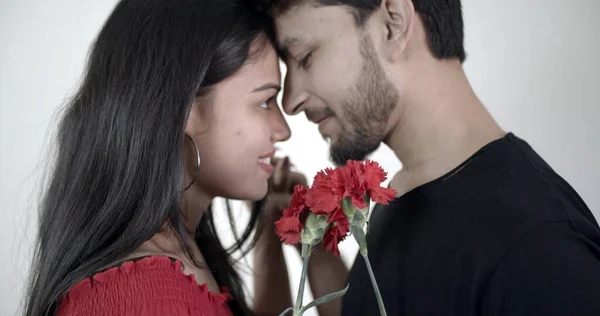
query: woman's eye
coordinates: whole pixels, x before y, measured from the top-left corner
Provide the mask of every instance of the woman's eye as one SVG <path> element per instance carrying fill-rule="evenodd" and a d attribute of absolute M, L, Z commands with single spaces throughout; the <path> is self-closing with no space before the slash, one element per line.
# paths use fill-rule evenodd
<path fill-rule="evenodd" d="M 275 100 L 275 96 L 272 97 L 263 102 L 260 106 L 261 108 L 266 109 L 270 109 L 270 103 L 274 101 Z"/>

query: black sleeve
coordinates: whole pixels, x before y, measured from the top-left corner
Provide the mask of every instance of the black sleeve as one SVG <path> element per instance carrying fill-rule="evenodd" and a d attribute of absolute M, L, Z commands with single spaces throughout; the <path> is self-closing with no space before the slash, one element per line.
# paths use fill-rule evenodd
<path fill-rule="evenodd" d="M 498 263 L 482 299 L 482 315 L 489 316 L 551 315 L 572 316 L 600 315 L 600 247 L 573 228 L 569 222 L 539 224 L 518 239 L 508 250 Z"/>

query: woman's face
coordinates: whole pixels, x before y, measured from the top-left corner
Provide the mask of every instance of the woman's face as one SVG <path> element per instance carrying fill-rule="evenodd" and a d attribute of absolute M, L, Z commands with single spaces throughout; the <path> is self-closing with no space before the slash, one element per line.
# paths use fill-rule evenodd
<path fill-rule="evenodd" d="M 185 132 L 198 144 L 201 160 L 199 174 L 194 185 L 190 190 L 200 190 L 211 197 L 218 196 L 235 199 L 256 200 L 263 198 L 267 192 L 267 182 L 273 171 L 269 159 L 275 154 L 275 143 L 287 140 L 290 136 L 291 132 L 276 102 L 276 96 L 280 89 L 281 77 L 277 55 L 271 43 L 259 37 L 251 46 L 251 52 L 258 50 L 235 74 L 215 85 L 210 92 L 196 99 L 191 109 Z M 186 138 L 186 181 L 191 179 L 196 169 L 196 153 L 190 141 Z"/>

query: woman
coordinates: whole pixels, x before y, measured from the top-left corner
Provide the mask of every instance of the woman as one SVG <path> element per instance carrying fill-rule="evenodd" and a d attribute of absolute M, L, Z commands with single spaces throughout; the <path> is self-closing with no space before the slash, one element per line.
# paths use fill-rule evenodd
<path fill-rule="evenodd" d="M 257 201 L 267 194 L 267 182 L 273 171 L 269 159 L 274 155 L 274 143 L 288 139 L 290 131 L 275 101 L 280 81 L 277 56 L 269 40 L 272 36 L 269 18 L 241 2 L 218 0 L 121 0 L 103 27 L 93 46 L 82 85 L 66 109 L 58 133 L 58 147 L 54 170 L 41 207 L 38 241 L 26 307 L 26 315 L 249 315 L 239 277 L 232 265 L 232 261 L 217 239 L 209 210 L 211 201 L 216 196 Z M 258 215 L 254 214 L 246 233 L 234 248 L 239 249 L 251 232 Z"/>

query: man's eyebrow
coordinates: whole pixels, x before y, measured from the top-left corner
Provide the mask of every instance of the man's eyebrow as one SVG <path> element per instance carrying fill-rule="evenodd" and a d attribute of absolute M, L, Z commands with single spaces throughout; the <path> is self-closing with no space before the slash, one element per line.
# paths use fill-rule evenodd
<path fill-rule="evenodd" d="M 293 37 L 287 37 L 282 41 L 278 44 L 278 51 L 279 55 L 285 58 L 289 56 L 289 48 L 290 46 L 298 44 L 302 40 L 300 37 L 296 36 L 291 36 Z"/>

